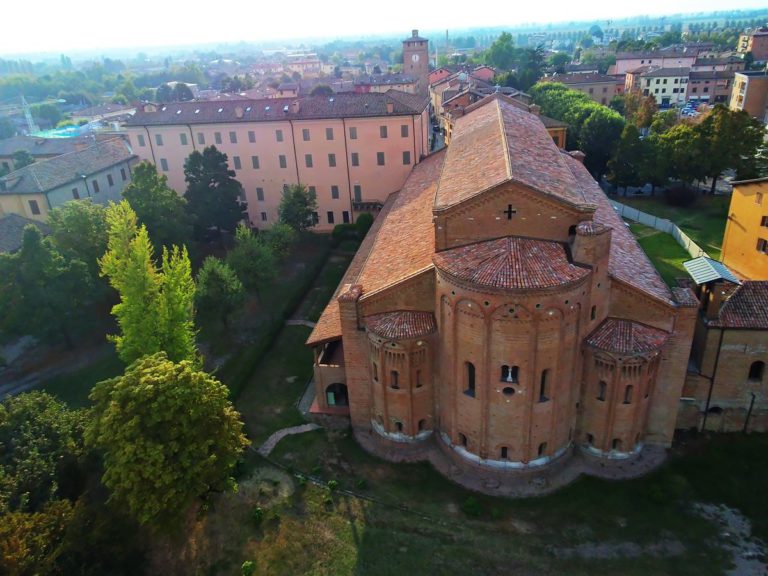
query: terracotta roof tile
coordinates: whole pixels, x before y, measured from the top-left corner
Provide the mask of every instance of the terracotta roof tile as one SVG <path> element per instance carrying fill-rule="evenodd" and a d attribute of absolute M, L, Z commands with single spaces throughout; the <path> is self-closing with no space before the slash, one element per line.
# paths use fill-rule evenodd
<path fill-rule="evenodd" d="M 587 343 L 591 346 L 606 351 L 624 354 L 643 354 L 660 349 L 666 341 L 669 335 L 668 333 L 647 325 L 623 319 L 607 318 L 587 337 Z"/>
<path fill-rule="evenodd" d="M 370 316 L 365 319 L 365 323 L 368 330 L 387 339 L 398 340 L 410 339 L 424 336 L 434 333 L 437 329 L 435 317 L 432 312 L 408 311 L 394 311 Z"/>
<path fill-rule="evenodd" d="M 667 303 L 674 303 L 670 290 L 628 228 L 613 208 L 605 194 L 583 165 L 578 161 L 565 153 L 563 155 L 589 201 L 597 206 L 593 219 L 594 225 L 601 225 L 612 229 L 611 244 L 609 258 L 609 273 L 615 278 Z"/>
<path fill-rule="evenodd" d="M 355 256 L 339 286 L 322 314 L 306 344 L 313 345 L 341 338 L 341 326 L 337 299 L 344 287 L 362 283 L 365 295 L 395 283 L 421 270 L 432 266 L 431 257 L 434 252 L 434 235 L 431 208 L 437 179 L 446 153 L 442 151 L 428 157 L 414 168 L 403 189 L 389 197 Z"/>
<path fill-rule="evenodd" d="M 718 319 L 708 322 L 710 326 L 729 328 L 754 329 L 768 329 L 768 281 L 745 281 L 742 285 L 735 289 L 720 310 Z"/>
<path fill-rule="evenodd" d="M 522 110 L 499 95 L 492 95 L 469 113 L 457 120 L 441 177 L 435 201 L 435 210 L 445 209 L 462 202 L 506 181 L 517 181 L 547 195 L 553 196 L 570 204 L 582 205 L 586 203 L 579 184 L 569 169 L 540 119 L 535 115 Z"/>
<path fill-rule="evenodd" d="M 527 238 L 509 237 L 478 243 L 442 251 L 434 255 L 434 261 L 437 267 L 459 279 L 483 286 L 502 289 L 520 289 L 549 288 L 578 281 L 589 275 L 589 270 L 572 264 L 569 260 L 564 247 L 561 243 Z"/>

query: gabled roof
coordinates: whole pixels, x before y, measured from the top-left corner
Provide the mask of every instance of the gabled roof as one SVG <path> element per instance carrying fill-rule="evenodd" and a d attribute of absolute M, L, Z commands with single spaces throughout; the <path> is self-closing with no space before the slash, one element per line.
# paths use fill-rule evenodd
<path fill-rule="evenodd" d="M 683 265 L 698 286 L 699 285 L 718 280 L 725 280 L 737 284 L 741 284 L 738 279 L 723 263 L 703 256 L 684 262 Z"/>
<path fill-rule="evenodd" d="M 16 214 L 8 214 L 0 217 L 0 253 L 12 253 L 18 250 L 22 244 L 24 228 L 29 225 L 33 225 L 39 228 L 43 234 L 49 234 L 49 227 L 44 223 L 32 220 Z"/>
<path fill-rule="evenodd" d="M 656 328 L 630 320 L 614 318 L 606 318 L 587 338 L 587 343 L 598 349 L 621 354 L 646 354 L 660 349 L 669 337 L 668 333 Z"/>
<path fill-rule="evenodd" d="M 0 156 L 11 156 L 15 151 L 23 150 L 34 156 L 55 156 L 75 151 L 93 143 L 93 139 L 88 137 L 74 138 L 42 138 L 27 136 L 15 136 L 5 139 L 0 139 Z"/>
<path fill-rule="evenodd" d="M 688 67 L 668 67 L 666 68 L 659 68 L 641 73 L 641 76 L 646 77 L 680 77 L 689 75 L 691 69 Z"/>
<path fill-rule="evenodd" d="M 465 115 L 456 121 L 435 199 L 435 211 L 447 209 L 505 182 L 518 182 L 542 193 L 569 204 L 587 208 L 587 202 L 579 184 L 540 119 L 535 115 L 523 110 L 501 94 L 493 94 L 472 106 Z"/>
<path fill-rule="evenodd" d="M 87 148 L 40 161 L 10 173 L 0 179 L 0 194 L 39 194 L 47 192 L 68 183 L 81 180 L 83 175 L 91 175 L 136 158 L 126 141 L 121 138 L 114 138 L 93 145 Z"/>
<path fill-rule="evenodd" d="M 589 73 L 570 73 L 568 74 L 556 74 L 545 79 L 546 81 L 562 83 L 566 85 L 581 84 L 607 83 L 614 84 L 618 81 L 614 76 L 610 76 L 601 74 Z"/>
<path fill-rule="evenodd" d="M 717 327 L 743 329 L 768 329 L 768 281 L 745 281 L 742 285 L 736 288 L 721 308 L 717 319 L 709 322 L 708 325 Z"/>

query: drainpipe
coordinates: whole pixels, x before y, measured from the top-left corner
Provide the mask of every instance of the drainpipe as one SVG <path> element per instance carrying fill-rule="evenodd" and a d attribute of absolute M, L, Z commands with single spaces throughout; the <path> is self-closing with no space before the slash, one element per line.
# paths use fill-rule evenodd
<path fill-rule="evenodd" d="M 724 329 L 720 328 L 718 347 L 713 368 L 712 374 L 709 378 L 710 382 L 704 416 L 702 423 L 701 431 L 705 430 L 714 385 L 714 380 L 716 375 L 724 333 Z"/>
<path fill-rule="evenodd" d="M 188 124 L 186 125 L 189 131 L 190 137 L 191 142 L 193 147 L 193 151 L 197 150 L 191 126 L 192 125 Z"/>
<path fill-rule="evenodd" d="M 345 161 L 348 183 L 349 210 L 350 214 L 350 222 L 353 223 L 354 221 L 354 213 L 352 199 L 352 187 L 351 180 L 350 163 L 348 150 L 347 143 L 347 132 L 346 127 L 345 118 L 342 118 L 343 129 L 344 133 Z"/>
<path fill-rule="evenodd" d="M 147 126 L 144 126 L 147 136 L 147 140 L 150 146 L 151 154 L 152 152 L 153 163 L 157 166 L 157 162 L 155 157 L 154 148 L 151 137 L 150 136 L 149 131 Z"/>
<path fill-rule="evenodd" d="M 743 433 L 748 433 L 748 427 L 749 423 L 752 413 L 756 397 L 754 391 L 751 395 L 751 399 L 749 408 L 746 417 L 743 429 Z"/>
<path fill-rule="evenodd" d="M 293 121 L 289 119 L 289 123 L 291 127 L 292 144 L 293 148 L 295 165 L 296 167 L 297 182 L 300 186 L 301 182 L 299 172 L 299 166 L 295 143 L 296 139 L 295 138 Z"/>

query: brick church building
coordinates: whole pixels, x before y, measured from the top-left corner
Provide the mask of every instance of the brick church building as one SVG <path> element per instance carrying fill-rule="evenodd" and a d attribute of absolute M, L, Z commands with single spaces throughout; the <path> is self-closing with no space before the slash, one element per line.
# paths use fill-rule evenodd
<path fill-rule="evenodd" d="M 689 288 L 668 288 L 581 161 L 583 155 L 559 150 L 539 117 L 522 109 L 499 93 L 472 104 L 456 122 L 450 147 L 417 164 L 401 190 L 390 196 L 308 341 L 315 353 L 316 414 L 348 414 L 355 434 L 375 439 L 381 454 L 428 442 L 449 455 L 456 465 L 512 474 L 566 462 L 577 449 L 598 459 L 627 461 L 638 456 L 646 446 L 667 447 L 672 441 L 697 313 L 697 300 Z"/>

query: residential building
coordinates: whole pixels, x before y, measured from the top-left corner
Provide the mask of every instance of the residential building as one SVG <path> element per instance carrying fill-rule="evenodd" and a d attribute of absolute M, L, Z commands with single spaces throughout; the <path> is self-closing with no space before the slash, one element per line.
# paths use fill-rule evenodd
<path fill-rule="evenodd" d="M 733 182 L 733 189 L 723 241 L 722 256 L 723 263 L 742 277 L 759 280 L 768 280 L 768 178 Z"/>
<path fill-rule="evenodd" d="M 37 161 L 84 149 L 95 142 L 92 137 L 68 138 L 41 138 L 29 136 L 14 136 L 10 138 L 0 140 L 0 170 L 12 171 L 13 167 L 13 156 L 15 152 L 25 151 Z"/>
<path fill-rule="evenodd" d="M 346 93 L 322 96 L 226 102 L 192 102 L 143 107 L 125 126 L 135 152 L 143 159 L 152 161 L 168 179 L 168 184 L 180 194 L 185 192 L 184 162 L 192 152 L 213 145 L 228 156 L 230 167 L 243 185 L 252 227 L 267 227 L 277 221 L 279 204 L 285 187 L 292 184 L 303 184 L 316 191 L 318 202 L 317 230 L 331 230 L 335 224 L 353 221 L 358 212 L 377 210 L 390 194 L 400 189 L 413 167 L 428 153 L 430 132 L 428 101 L 426 97 L 391 90 L 386 93 Z"/>
<path fill-rule="evenodd" d="M 0 215 L 0 253 L 13 253 L 20 249 L 22 245 L 24 229 L 30 225 L 34 225 L 44 234 L 49 234 L 49 228 L 45 223 L 35 220 L 29 219 L 14 213 L 10 214 Z"/>
<path fill-rule="evenodd" d="M 81 122 L 108 121 L 115 121 L 124 120 L 135 112 L 135 107 L 121 104 L 104 104 L 90 107 L 72 112 L 72 121 L 76 123 Z"/>
<path fill-rule="evenodd" d="M 744 110 L 751 116 L 764 122 L 768 122 L 768 71 L 763 70 L 759 71 L 751 71 L 735 72 L 732 92 L 730 100 L 730 108 L 733 110 Z"/>
<path fill-rule="evenodd" d="M 399 74 L 375 74 L 359 76 L 354 79 L 354 90 L 356 93 L 379 92 L 385 92 L 392 89 L 411 94 L 416 93 L 417 86 L 417 82 L 415 78 L 407 75 Z"/>
<path fill-rule="evenodd" d="M 663 51 L 662 50 L 649 52 L 621 52 L 616 54 L 616 64 L 609 68 L 608 74 L 613 75 L 623 75 L 642 66 L 655 66 L 661 68 L 671 68 L 692 67 L 696 61 L 698 54 L 698 50 L 683 50 Z"/>
<path fill-rule="evenodd" d="M 668 288 L 578 157 L 557 148 L 539 118 L 500 95 L 491 95 L 456 120 L 451 145 L 418 164 L 399 192 L 388 199 L 307 342 L 313 348 L 316 399 L 310 411 L 319 417 L 348 415 L 354 432 L 366 448 L 388 459 L 439 451 L 457 471 L 452 476 L 495 477 L 493 484 L 478 481 L 491 491 L 503 489 L 505 481 L 549 469 L 554 474 L 577 450 L 607 467 L 639 457 L 647 449 L 667 447 L 672 443 L 698 304 L 689 288 Z M 614 467 L 617 477 L 632 468 Z"/>
<path fill-rule="evenodd" d="M 686 96 L 688 100 L 697 100 L 701 102 L 713 104 L 722 104 L 728 106 L 733 87 L 734 71 L 691 71 L 689 77 L 687 88 Z"/>
<path fill-rule="evenodd" d="M 17 214 L 33 220 L 44 221 L 50 210 L 73 199 L 90 198 L 96 203 L 106 204 L 110 201 L 120 201 L 123 189 L 131 180 L 131 167 L 138 159 L 127 142 L 122 138 L 116 138 L 95 144 L 84 149 L 40 161 L 10 173 L 0 179 L 0 215 Z"/>
<path fill-rule="evenodd" d="M 690 69 L 686 67 L 672 68 L 664 68 L 647 65 L 628 71 L 626 75 L 625 86 L 626 91 L 642 92 L 643 96 L 653 96 L 659 107 L 666 108 L 683 105 L 686 101 L 687 87 L 690 73 Z"/>
<path fill-rule="evenodd" d="M 740 71 L 745 69 L 746 63 L 742 58 L 735 56 L 702 57 L 698 56 L 691 67 L 692 72 L 715 71 Z"/>
<path fill-rule="evenodd" d="M 571 73 L 567 74 L 557 74 L 540 79 L 544 82 L 555 82 L 565 84 L 569 89 L 577 90 L 587 95 L 594 101 L 600 104 L 608 105 L 613 97 L 617 94 L 616 86 L 617 82 L 615 77 L 600 74 L 588 73 Z"/>
<path fill-rule="evenodd" d="M 745 33 L 740 35 L 736 50 L 741 53 L 747 53 L 751 52 L 754 59 L 754 61 L 763 62 L 768 60 L 768 28 L 763 27 Z"/>

